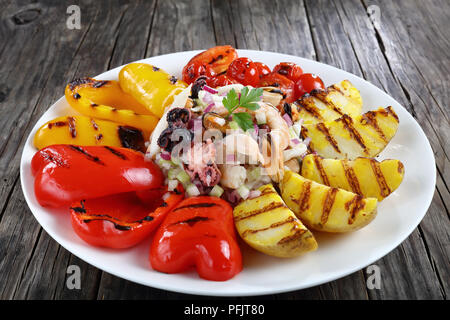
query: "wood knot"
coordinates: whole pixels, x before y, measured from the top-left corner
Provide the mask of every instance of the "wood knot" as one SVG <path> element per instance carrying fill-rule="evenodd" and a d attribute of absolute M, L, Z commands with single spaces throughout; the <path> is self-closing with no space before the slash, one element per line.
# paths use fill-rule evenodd
<path fill-rule="evenodd" d="M 28 9 L 20 12 L 16 14 L 12 17 L 13 22 L 17 25 L 24 25 L 36 20 L 41 13 L 41 9 L 37 8 L 31 8 L 33 9 Z"/>
<path fill-rule="evenodd" d="M 0 85 L 0 103 L 4 102 L 6 99 L 11 89 L 6 86 L 7 85 L 1 84 Z"/>

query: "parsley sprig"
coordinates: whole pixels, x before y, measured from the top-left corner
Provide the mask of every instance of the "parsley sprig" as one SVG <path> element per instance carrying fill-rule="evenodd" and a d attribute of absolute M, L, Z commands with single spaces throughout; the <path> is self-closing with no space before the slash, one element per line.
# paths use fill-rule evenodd
<path fill-rule="evenodd" d="M 252 118 L 250 114 L 246 112 L 233 112 L 240 107 L 254 111 L 260 108 L 257 102 L 259 102 L 263 93 L 263 88 L 252 88 L 250 91 L 248 87 L 245 87 L 241 90 L 240 97 L 233 88 L 230 90 L 227 95 L 222 101 L 224 106 L 229 112 L 228 116 L 231 116 L 234 121 L 245 131 L 253 128 L 253 123 Z"/>

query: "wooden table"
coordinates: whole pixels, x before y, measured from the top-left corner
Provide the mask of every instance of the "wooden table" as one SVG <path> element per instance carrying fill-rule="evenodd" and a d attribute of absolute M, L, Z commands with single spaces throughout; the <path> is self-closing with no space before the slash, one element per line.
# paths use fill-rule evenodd
<path fill-rule="evenodd" d="M 184 299 L 197 297 L 145 287 L 116 277 L 97 269 L 75 257 L 47 235 L 33 217 L 24 199 L 19 178 L 19 165 L 23 145 L 32 127 L 49 106 L 62 96 L 65 85 L 75 77 L 92 76 L 128 62 L 165 53 L 208 48 L 218 44 L 230 44 L 235 47 L 279 52 L 317 60 L 337 67 L 362 77 L 384 90 L 408 109 L 425 131 L 435 153 L 437 168 L 437 186 L 430 209 L 418 228 L 399 247 L 376 263 L 381 273 L 381 289 L 368 289 L 366 285 L 368 274 L 364 269 L 339 280 L 308 289 L 263 297 L 269 299 L 447 299 L 450 292 L 449 244 L 450 168 L 449 82 L 450 66 L 450 3 L 445 0 L 403 0 L 399 1 L 369 0 L 224 1 L 185 0 L 117 1 L 16 1 L 0 0 L 0 173 L 1 177 L 0 200 L 0 299 Z M 82 289 L 69 291 L 66 284 L 68 265 L 78 265 L 82 273 Z M 66 9 L 74 2 L 79 5 L 81 12 L 81 29 L 69 29 L 66 23 L 72 12 Z"/>

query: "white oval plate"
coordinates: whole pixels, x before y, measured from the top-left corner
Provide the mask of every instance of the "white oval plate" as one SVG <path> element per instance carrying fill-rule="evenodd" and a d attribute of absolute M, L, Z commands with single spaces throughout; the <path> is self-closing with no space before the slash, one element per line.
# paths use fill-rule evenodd
<path fill-rule="evenodd" d="M 77 237 L 71 226 L 68 210 L 60 210 L 43 208 L 37 203 L 34 193 L 34 181 L 30 167 L 31 160 L 36 151 L 33 145 L 33 137 L 38 128 L 46 122 L 58 116 L 77 114 L 69 106 L 64 97 L 60 98 L 38 121 L 31 132 L 25 144 L 22 156 L 20 170 L 22 187 L 26 201 L 35 217 L 48 234 L 66 249 L 88 263 L 111 274 L 137 283 L 161 289 L 191 294 L 215 296 L 242 296 L 272 294 L 311 287 L 340 278 L 362 269 L 383 257 L 395 248 L 411 234 L 425 215 L 433 197 L 436 177 L 435 160 L 431 147 L 422 129 L 409 113 L 394 99 L 372 84 L 354 75 L 325 64 L 293 56 L 269 52 L 246 50 L 238 50 L 239 56 L 266 63 L 271 68 L 280 62 L 287 61 L 298 63 L 307 72 L 318 74 L 327 86 L 345 79 L 350 80 L 361 93 L 364 105 L 364 111 L 391 105 L 399 116 L 400 122 L 397 134 L 377 159 L 393 158 L 401 160 L 405 167 L 405 177 L 400 187 L 379 205 L 377 217 L 370 225 L 356 232 L 340 235 L 317 234 L 319 249 L 296 259 L 279 259 L 264 255 L 242 244 L 244 268 L 242 272 L 232 279 L 224 282 L 207 281 L 199 278 L 195 271 L 171 275 L 157 272 L 152 270 L 148 260 L 150 239 L 131 249 L 125 250 L 111 250 L 90 246 Z M 181 70 L 190 58 L 200 51 L 192 51 L 164 55 L 141 60 L 159 67 L 176 76 L 181 77 Z M 117 79 L 121 66 L 95 77 L 102 80 Z"/>

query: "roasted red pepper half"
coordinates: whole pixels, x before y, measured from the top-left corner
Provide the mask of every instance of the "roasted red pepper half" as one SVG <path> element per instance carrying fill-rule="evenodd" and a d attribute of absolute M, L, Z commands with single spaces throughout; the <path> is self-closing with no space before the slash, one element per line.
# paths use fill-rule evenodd
<path fill-rule="evenodd" d="M 167 188 L 160 188 L 145 191 L 146 200 L 142 201 L 142 194 L 138 195 L 134 192 L 111 195 L 95 199 L 83 200 L 73 203 L 70 209 L 72 225 L 74 230 L 79 237 L 91 245 L 118 249 L 129 248 L 139 243 L 148 237 L 161 223 L 169 211 L 171 211 L 183 198 L 183 192 L 167 192 Z"/>
<path fill-rule="evenodd" d="M 119 193 L 158 188 L 162 185 L 163 179 L 161 171 L 157 165 L 152 162 L 145 160 L 142 153 L 125 148 L 102 146 L 53 145 L 42 149 L 35 154 L 31 162 L 32 171 L 35 176 L 35 194 L 38 201 L 42 206 L 56 207 L 67 206 L 76 201 L 91 199 Z"/>
<path fill-rule="evenodd" d="M 150 262 L 153 269 L 166 273 L 179 273 L 195 266 L 200 277 L 208 280 L 223 281 L 230 279 L 242 270 L 242 256 L 236 238 L 231 206 L 225 201 L 216 197 L 201 196 L 184 199 L 166 217 L 154 236 L 150 250 Z"/>

